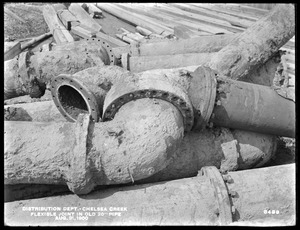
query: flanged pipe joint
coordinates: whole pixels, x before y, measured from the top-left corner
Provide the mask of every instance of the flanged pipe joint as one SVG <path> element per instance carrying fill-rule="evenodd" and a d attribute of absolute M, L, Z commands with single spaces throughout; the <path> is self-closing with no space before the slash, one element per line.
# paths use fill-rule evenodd
<path fill-rule="evenodd" d="M 73 74 L 77 72 L 93 66 L 114 65 L 118 62 L 112 51 L 112 48 L 106 42 L 99 39 L 92 38 L 82 41 L 74 42 L 62 45 L 57 45 L 52 51 L 38 52 L 34 53 L 30 52 L 23 52 L 17 57 L 11 60 L 5 62 L 4 85 L 4 98 L 9 99 L 15 97 L 26 95 L 30 95 L 31 97 L 36 98 L 43 96 L 47 87 L 51 83 L 52 78 L 62 73 L 69 74 Z"/>
<path fill-rule="evenodd" d="M 90 114 L 95 121 L 104 120 L 112 120 L 117 111 L 127 102 L 143 98 L 157 98 L 170 102 L 181 112 L 184 122 L 186 131 L 200 131 L 208 124 L 212 123 L 218 126 L 275 135 L 290 137 L 295 137 L 295 102 L 282 97 L 269 87 L 229 79 L 221 76 L 215 71 L 207 67 L 199 67 L 192 72 L 177 69 L 169 70 L 156 70 L 133 74 L 116 66 L 104 66 L 100 68 L 90 68 L 79 72 L 73 75 L 59 75 L 52 82 L 52 94 L 55 103 L 63 115 L 73 122 L 82 110 Z"/>

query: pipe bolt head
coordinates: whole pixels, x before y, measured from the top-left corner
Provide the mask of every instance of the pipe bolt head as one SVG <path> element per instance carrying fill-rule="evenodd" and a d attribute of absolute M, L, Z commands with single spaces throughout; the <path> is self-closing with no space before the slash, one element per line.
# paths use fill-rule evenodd
<path fill-rule="evenodd" d="M 223 175 L 223 180 L 227 183 L 233 183 L 233 180 L 230 175 Z"/>
<path fill-rule="evenodd" d="M 230 196 L 232 197 L 236 197 L 237 196 L 237 192 L 235 191 L 230 190 L 229 193 Z"/>

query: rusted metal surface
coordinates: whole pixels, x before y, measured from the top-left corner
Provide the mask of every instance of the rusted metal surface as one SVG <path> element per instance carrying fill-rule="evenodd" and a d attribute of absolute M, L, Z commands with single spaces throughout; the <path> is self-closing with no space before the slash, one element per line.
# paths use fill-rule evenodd
<path fill-rule="evenodd" d="M 115 56 L 111 46 L 101 38 L 88 38 L 77 41 L 76 41 L 62 45 L 57 45 L 53 47 L 53 50 L 73 50 L 77 52 L 81 52 L 83 53 L 87 52 L 91 53 L 98 54 L 98 55 L 104 63 L 106 65 L 111 65 L 116 64 L 117 60 Z"/>
<path fill-rule="evenodd" d="M 258 132 L 289 137 L 295 137 L 295 105 L 294 101 L 286 99 L 278 95 L 275 91 L 268 87 L 238 81 L 234 81 L 223 77 L 217 77 L 217 89 L 216 106 L 214 107 L 213 114 L 210 121 L 219 126 L 231 128 L 235 128 Z"/>
<path fill-rule="evenodd" d="M 52 78 L 60 74 L 65 73 L 72 74 L 92 66 L 103 66 L 104 64 L 101 58 L 98 54 L 86 52 L 80 53 L 75 50 L 58 50 L 56 51 L 52 51 L 38 52 L 34 54 L 28 52 L 20 55 L 19 60 L 16 58 L 5 62 L 4 83 L 4 98 L 7 99 L 24 95 L 29 95 L 32 97 L 41 97 L 45 92 L 46 88 L 51 82 Z"/>
<path fill-rule="evenodd" d="M 153 70 L 135 74 L 131 74 L 128 72 L 122 72 L 121 68 L 114 66 L 106 67 L 93 68 L 80 72 L 73 76 L 62 75 L 57 77 L 53 82 L 52 87 L 52 94 L 56 104 L 64 116 L 75 122 L 76 116 L 81 112 L 89 113 L 95 121 L 99 121 L 101 109 L 103 111 L 102 120 L 111 120 L 114 116 L 120 107 L 130 101 L 146 97 L 155 98 L 159 98 L 170 102 L 180 110 L 184 120 L 186 131 L 191 130 L 194 122 L 193 130 L 198 131 L 204 128 L 209 121 L 218 126 L 260 132 L 268 134 L 293 136 L 295 125 L 295 112 L 294 103 L 282 98 L 278 95 L 270 88 L 249 83 L 234 81 L 218 75 L 217 72 L 207 67 L 200 67 L 191 73 L 189 69 L 194 70 L 195 66 L 183 69 L 157 70 Z M 81 100 L 76 100 L 76 103 L 72 103 L 74 92 L 78 92 L 78 98 L 82 100 L 82 105 L 76 105 Z M 111 86 L 105 89 L 99 87 L 104 81 Z M 283 116 L 281 111 L 283 107 L 288 112 L 288 116 Z M 272 106 L 265 98 L 273 101 Z M 73 108 L 69 109 L 70 105 L 78 108 L 74 110 Z M 275 106 L 278 102 L 282 107 Z M 105 78 L 99 77 L 105 75 Z M 95 72 L 99 70 L 98 74 Z"/>
<path fill-rule="evenodd" d="M 22 225 L 56 225 L 55 216 L 44 216 L 37 218 L 30 215 L 30 211 L 23 212 L 23 209 L 29 207 L 61 207 L 61 203 L 68 202 L 69 207 L 77 207 L 79 203 L 81 207 L 95 207 L 95 201 L 98 207 L 107 208 L 99 212 L 112 212 L 108 207 L 122 207 L 121 215 L 115 216 L 104 215 L 100 218 L 96 215 L 89 215 L 86 221 L 67 218 L 64 222 L 59 222 L 67 225 L 71 223 L 78 225 L 126 225 L 130 224 L 139 225 L 219 225 L 224 226 L 246 221 L 251 222 L 260 221 L 269 219 L 268 211 L 274 211 L 273 217 L 275 221 L 272 225 L 277 226 L 279 220 L 290 220 L 290 224 L 295 224 L 296 205 L 295 200 L 295 164 L 233 172 L 221 175 L 215 167 L 204 167 L 200 173 L 195 177 L 163 182 L 122 187 L 109 188 L 79 197 L 75 195 L 67 195 L 22 201 L 22 205 L 18 201 L 5 204 L 7 223 Z M 57 215 L 61 212 L 56 210 Z"/>
<path fill-rule="evenodd" d="M 293 219 L 295 223 L 296 201 L 296 169 L 295 164 L 287 164 L 285 165 L 266 167 L 257 169 L 232 172 L 228 172 L 228 174 L 231 178 L 232 182 L 225 182 L 229 191 L 234 191 L 231 196 L 231 201 L 234 206 L 236 211 L 234 217 L 234 221 L 251 221 L 267 219 L 271 214 L 275 221 L 273 223 L 275 226 L 276 221 Z M 264 226 L 264 222 L 260 223 Z"/>
<path fill-rule="evenodd" d="M 164 78 L 160 75 L 145 76 L 141 75 L 136 81 L 127 82 L 121 81 L 116 83 L 112 87 L 108 92 L 105 98 L 103 112 L 103 121 L 112 120 L 120 107 L 129 102 L 143 98 L 154 98 L 164 100 L 170 103 L 176 107 L 180 111 L 184 121 L 185 131 L 190 131 L 193 125 L 194 119 L 194 115 L 192 103 L 191 103 L 186 91 L 181 87 L 178 83 L 170 81 L 168 78 Z"/>
<path fill-rule="evenodd" d="M 199 131 L 203 129 L 207 124 L 211 116 L 212 112 L 214 108 L 216 95 L 216 85 L 217 87 L 216 76 L 217 72 L 210 69 L 206 67 L 199 67 L 191 74 L 191 78 L 192 77 L 189 89 L 189 95 L 191 99 L 193 105 L 195 109 L 195 123 L 193 127 L 193 131 Z"/>
<path fill-rule="evenodd" d="M 130 45 L 130 49 L 129 54 L 132 56 L 149 56 L 172 55 L 176 54 L 197 53 L 208 53 L 217 52 L 229 43 L 236 35 L 212 35 L 210 36 L 201 36 L 193 38 L 186 39 L 182 39 L 171 41 L 154 42 L 144 43 L 139 43 Z"/>
<path fill-rule="evenodd" d="M 68 120 L 75 122 L 79 113 L 89 113 L 94 121 L 98 121 L 102 118 L 104 99 L 106 94 L 114 83 L 124 79 L 130 79 L 134 77 L 127 71 L 117 66 L 103 66 L 99 67 L 88 68 L 84 70 L 80 71 L 75 74 L 61 74 L 54 78 L 51 85 L 51 92 L 53 100 L 61 114 Z"/>
<path fill-rule="evenodd" d="M 214 165 L 224 171 L 256 167 L 268 161 L 276 149 L 276 139 L 272 136 L 236 130 L 233 134 L 230 130 L 216 128 L 199 133 L 189 132 L 183 137 L 183 125 L 181 115 L 175 107 L 172 111 L 176 113 L 176 118 L 157 116 L 156 112 L 162 108 L 166 109 L 173 106 L 169 103 L 158 99 L 141 99 L 134 102 L 129 102 L 122 107 L 112 122 L 91 123 L 87 138 L 87 150 L 81 149 L 77 154 L 75 147 L 80 143 L 75 141 L 76 135 L 81 135 L 81 132 L 75 132 L 75 123 L 62 122 L 64 123 L 5 122 L 5 184 L 65 184 L 68 180 L 66 176 L 69 170 L 74 171 L 69 166 L 70 159 L 81 152 L 87 151 L 87 170 L 92 172 L 94 178 L 90 182 L 98 185 L 119 184 L 140 181 L 153 182 L 195 176 L 200 168 L 207 165 Z M 235 157 L 238 161 L 234 162 L 230 160 Z M 233 142 L 235 146 L 227 144 Z M 162 127 L 161 120 L 165 121 Z M 167 115 L 168 110 L 164 110 Z"/>
<path fill-rule="evenodd" d="M 148 177 L 165 168 L 171 160 L 174 150 L 178 148 L 183 137 L 183 122 L 179 111 L 171 104 L 162 100 L 156 101 L 149 99 L 142 99 L 125 105 L 112 122 L 96 123 L 89 121 L 89 114 L 83 120 L 79 119 L 76 123 L 67 122 L 61 123 L 53 123 L 17 122 L 5 121 L 5 184 L 31 183 L 36 184 L 68 184 L 71 191 L 78 193 L 88 193 L 96 184 L 113 184 L 126 183 Z M 163 126 L 158 125 L 161 120 L 165 121 Z M 86 175 L 82 177 L 75 176 L 79 173 Z M 78 157 L 85 152 L 83 158 Z M 143 145 L 143 151 L 139 150 Z M 84 128 L 84 132 L 79 131 Z"/>
<path fill-rule="evenodd" d="M 209 67 L 216 70 L 221 74 L 236 80 L 247 75 L 257 67 L 263 64 L 287 42 L 295 35 L 295 6 L 292 4 L 278 4 L 264 17 L 263 17 L 254 23 L 246 30 L 238 36 L 233 39 L 229 44 L 219 51 L 217 55 L 209 62 Z"/>

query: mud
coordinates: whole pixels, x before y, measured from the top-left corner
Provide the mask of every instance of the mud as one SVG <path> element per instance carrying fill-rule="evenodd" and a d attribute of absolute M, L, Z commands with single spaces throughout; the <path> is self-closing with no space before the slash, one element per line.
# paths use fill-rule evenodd
<path fill-rule="evenodd" d="M 90 167 L 97 184 L 104 184 L 127 183 L 133 180 L 138 180 L 150 176 L 161 170 L 168 165 L 174 150 L 178 148 L 180 141 L 183 137 L 183 122 L 178 110 L 169 103 L 162 101 L 153 101 L 149 99 L 142 99 L 135 102 L 129 103 L 123 106 L 114 120 L 110 122 L 92 124 L 88 149 L 89 149 L 88 161 L 94 162 Z M 5 148 L 6 170 L 5 176 L 6 184 L 25 183 L 55 183 L 62 184 L 66 179 L 66 173 L 68 162 L 67 157 L 77 153 L 73 148 L 77 146 L 74 135 L 74 123 L 34 123 L 20 122 L 14 123 L 10 122 L 6 122 Z M 161 120 L 166 121 L 162 130 L 160 126 Z M 140 151 L 141 145 L 145 151 Z M 120 159 L 119 154 L 125 155 Z M 139 114 L 132 111 L 140 111 Z M 19 164 L 13 164 L 16 160 Z M 55 138 L 48 138 L 51 136 L 55 136 Z M 17 161 L 15 157 L 19 157 Z"/>

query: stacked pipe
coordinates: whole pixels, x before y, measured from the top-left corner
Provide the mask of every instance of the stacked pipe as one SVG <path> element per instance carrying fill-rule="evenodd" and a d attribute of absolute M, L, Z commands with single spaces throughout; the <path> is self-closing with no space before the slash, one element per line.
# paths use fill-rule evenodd
<path fill-rule="evenodd" d="M 244 52 L 243 44 L 247 43 L 248 30 L 232 42 L 240 44 L 236 50 L 229 44 L 213 57 L 230 55 L 227 60 L 215 58 L 205 64 L 215 68 L 193 66 L 176 69 L 154 70 L 134 74 L 115 66 L 103 66 L 103 57 L 97 57 L 99 62 L 98 66 L 73 72 L 67 71 L 60 75 L 44 76 L 40 75 L 39 81 L 50 86 L 55 105 L 66 119 L 73 122 L 56 123 L 15 122 L 9 121 L 5 122 L 5 184 L 48 184 L 67 185 L 70 190 L 77 194 L 87 194 L 97 186 L 102 185 L 152 182 L 194 176 L 201 167 L 202 173 L 212 177 L 218 178 L 216 169 L 207 169 L 202 166 L 215 165 L 223 173 L 260 166 L 269 160 L 276 148 L 275 135 L 295 137 L 295 108 L 294 102 L 281 97 L 268 87 L 237 81 L 240 77 L 247 78 L 250 72 L 257 73 L 257 67 L 273 56 L 286 39 L 293 35 L 294 24 L 284 28 L 280 23 L 272 23 L 279 8 L 275 8 L 266 19 L 256 22 L 248 31 L 255 31 L 260 36 L 261 21 L 265 23 L 271 21 L 269 28 L 282 36 L 272 43 L 272 38 L 257 40 L 258 45 L 248 52 Z M 214 197 L 201 197 L 203 212 L 213 210 L 215 217 L 209 212 L 206 217 L 200 215 L 194 223 L 225 224 L 232 222 L 232 207 L 226 207 L 220 203 L 217 211 L 205 200 L 224 199 L 220 197 Z M 294 13 L 291 5 L 284 5 L 279 16 L 284 18 L 282 25 L 292 22 Z M 239 54 L 238 60 L 252 60 L 251 64 L 241 61 L 233 70 L 231 61 L 236 62 L 235 56 Z M 212 127 L 212 124 L 222 127 L 243 129 L 244 131 Z M 171 223 L 172 218 L 167 218 L 163 224 Z M 187 178 L 177 183 L 190 183 Z M 239 212 L 244 212 L 243 208 L 237 204 Z M 265 54 L 256 59 L 257 52 Z M 281 115 L 282 108 L 289 116 Z M 287 214 L 292 214 L 294 210 L 290 209 Z M 280 112 L 278 106 L 267 106 L 280 104 Z M 155 217 L 150 224 L 156 223 Z M 263 46 L 262 50 L 254 48 Z M 138 224 L 148 224 L 142 221 Z M 231 197 L 230 202 L 235 202 Z"/>

